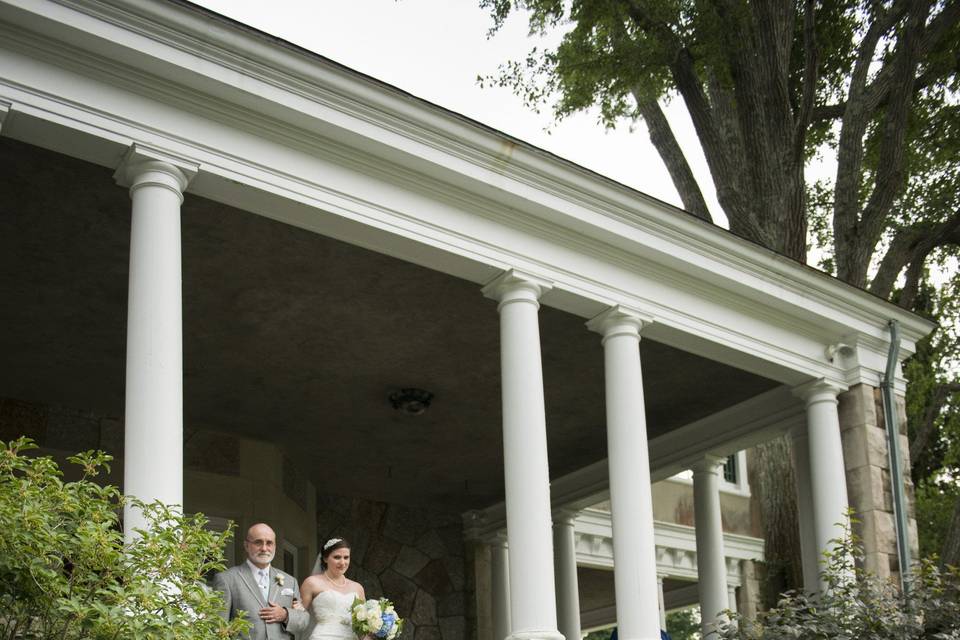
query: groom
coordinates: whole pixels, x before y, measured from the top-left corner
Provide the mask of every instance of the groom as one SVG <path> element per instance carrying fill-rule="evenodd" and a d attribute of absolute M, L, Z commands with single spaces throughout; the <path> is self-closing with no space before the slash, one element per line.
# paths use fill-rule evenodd
<path fill-rule="evenodd" d="M 247 556 L 247 561 L 216 575 L 212 586 L 223 593 L 226 606 L 225 615 L 229 620 L 237 617 L 239 611 L 246 611 L 248 620 L 252 623 L 249 640 L 288 640 L 305 629 L 309 621 L 308 612 L 292 608 L 294 598 L 299 599 L 299 589 L 295 578 L 271 566 L 276 550 L 276 534 L 267 524 L 259 523 L 250 527 L 246 534 L 244 545 Z"/>

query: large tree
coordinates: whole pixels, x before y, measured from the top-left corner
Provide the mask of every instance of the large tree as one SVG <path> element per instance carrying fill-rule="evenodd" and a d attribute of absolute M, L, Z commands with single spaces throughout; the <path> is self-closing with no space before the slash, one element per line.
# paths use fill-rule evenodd
<path fill-rule="evenodd" d="M 480 0 L 494 18 L 494 33 L 514 10 L 525 10 L 532 36 L 562 31 L 559 46 L 533 50 L 525 60 L 510 62 L 481 82 L 510 87 L 534 108 L 550 103 L 557 118 L 597 106 L 607 127 L 624 119 L 643 122 L 687 210 L 710 221 L 711 214 L 696 178 L 662 108 L 663 101 L 679 97 L 689 113 L 730 231 L 805 263 L 809 246 L 816 244 L 822 265 L 841 279 L 920 313 L 944 313 L 946 321 L 956 323 L 956 304 L 947 287 L 930 292 L 929 273 L 958 255 L 960 244 L 960 111 L 956 102 L 960 50 L 960 0 Z M 924 385 L 913 394 L 913 461 L 928 460 L 927 478 L 943 478 L 956 454 L 929 454 L 945 446 L 941 428 L 956 410 L 959 385 L 944 372 L 946 363 L 958 364 L 955 338 L 948 330 L 924 347 Z M 768 467 L 757 478 L 766 513 L 768 545 L 772 556 L 789 565 L 790 554 L 784 541 L 794 506 L 781 498 L 792 493 L 791 476 L 768 468 L 785 458 L 781 452 L 760 452 Z M 811 160 L 825 153 L 837 162 L 834 178 L 812 184 L 804 173 Z M 950 540 L 956 549 L 960 523 L 956 522 Z"/>

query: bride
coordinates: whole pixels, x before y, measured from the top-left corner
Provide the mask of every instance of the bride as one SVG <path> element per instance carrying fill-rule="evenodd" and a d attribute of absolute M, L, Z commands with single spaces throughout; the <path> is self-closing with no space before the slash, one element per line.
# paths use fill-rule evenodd
<path fill-rule="evenodd" d="M 309 613 L 313 628 L 306 640 L 353 640 L 354 636 L 351 625 L 351 607 L 356 598 L 365 600 L 364 588 L 358 583 L 347 578 L 345 573 L 350 563 L 350 543 L 341 538 L 332 538 L 323 545 L 318 561 L 323 573 L 309 576 L 303 583 L 300 590 L 303 606 Z"/>

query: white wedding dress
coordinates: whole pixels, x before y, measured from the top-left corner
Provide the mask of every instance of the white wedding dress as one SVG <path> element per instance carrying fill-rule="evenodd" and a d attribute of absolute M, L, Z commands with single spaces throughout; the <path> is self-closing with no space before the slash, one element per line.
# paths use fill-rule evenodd
<path fill-rule="evenodd" d="M 316 595 L 311 602 L 309 612 L 313 629 L 307 640 L 355 640 L 351 625 L 351 607 L 356 597 L 355 593 L 342 593 L 332 590 L 327 590 Z"/>

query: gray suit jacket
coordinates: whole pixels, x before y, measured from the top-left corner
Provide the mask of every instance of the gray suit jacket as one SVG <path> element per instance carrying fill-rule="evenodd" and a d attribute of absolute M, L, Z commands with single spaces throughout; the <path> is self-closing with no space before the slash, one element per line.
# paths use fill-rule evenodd
<path fill-rule="evenodd" d="M 288 619 L 286 624 L 268 624 L 259 618 L 258 611 L 267 605 L 248 564 L 244 562 L 216 575 L 212 586 L 223 593 L 226 605 L 224 614 L 227 619 L 233 619 L 241 609 L 247 612 L 246 619 L 252 623 L 249 640 L 289 640 L 295 634 L 299 634 L 308 626 L 309 618 L 307 611 L 292 609 L 292 599 L 301 597 L 296 579 L 284 572 L 272 567 L 270 569 L 268 600 L 287 608 Z M 283 585 L 278 584 L 278 576 L 282 576 Z"/>

